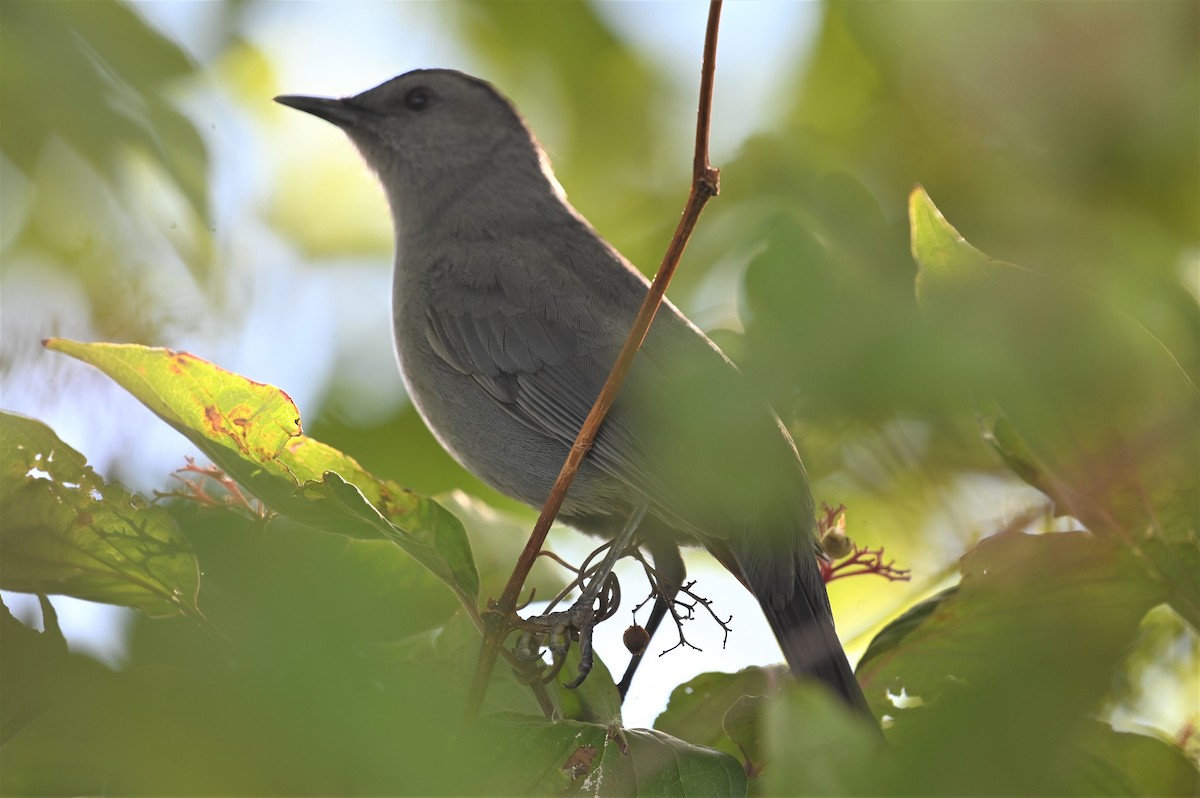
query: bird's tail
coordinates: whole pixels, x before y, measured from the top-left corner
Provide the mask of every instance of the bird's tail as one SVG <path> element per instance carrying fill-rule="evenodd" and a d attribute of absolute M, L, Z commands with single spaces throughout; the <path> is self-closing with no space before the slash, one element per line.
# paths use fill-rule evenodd
<path fill-rule="evenodd" d="M 847 704 L 878 726 L 834 629 L 832 614 L 815 553 L 804 559 L 785 551 L 777 556 L 763 555 L 762 547 L 749 545 L 734 546 L 709 540 L 707 548 L 756 598 L 783 652 L 792 673 L 795 677 L 816 679 L 827 685 L 845 700 Z"/>
<path fill-rule="evenodd" d="M 828 609 L 814 606 L 815 601 L 826 598 L 812 596 L 798 578 L 789 600 L 785 602 L 773 601 L 771 596 L 756 595 L 794 676 L 805 678 L 814 678 L 826 684 L 842 697 L 849 705 L 874 721 L 874 717 L 837 636 Z"/>

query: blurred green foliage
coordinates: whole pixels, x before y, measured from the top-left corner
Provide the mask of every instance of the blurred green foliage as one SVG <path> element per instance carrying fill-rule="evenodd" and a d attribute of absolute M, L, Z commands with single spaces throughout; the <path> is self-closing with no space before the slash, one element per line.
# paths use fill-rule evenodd
<path fill-rule="evenodd" d="M 0 435 L 6 443 L 0 455 L 0 498 L 7 518 L 0 536 L 4 553 L 0 582 L 5 588 L 27 592 L 62 593 L 92 600 L 137 608 L 153 618 L 184 613 L 199 616 L 195 603 L 200 574 L 197 562 L 168 512 L 128 493 L 120 484 L 107 483 L 87 466 L 82 455 L 68 447 L 44 423 L 14 414 L 0 412 Z M 45 475 L 43 479 L 27 479 L 30 473 Z"/>
<path fill-rule="evenodd" d="M 116 673 L 66 650 L 49 614 L 41 634 L 2 614 L 0 789 L 6 792 L 306 793 L 576 790 L 635 783 L 644 791 L 738 793 L 742 761 L 752 792 L 1195 794 L 1198 714 L 1197 384 L 1200 380 L 1200 7 L 1191 2 L 900 3 L 828 1 L 811 55 L 769 80 L 776 108 L 722 168 L 722 188 L 691 243 L 671 296 L 686 309 L 712 302 L 713 286 L 737 285 L 736 323 L 715 335 L 779 410 L 802 448 L 818 499 L 849 506 L 850 534 L 916 568 L 910 589 L 849 579 L 833 590 L 841 630 L 877 631 L 859 672 L 893 745 L 881 753 L 872 736 L 816 691 L 780 691 L 770 671 L 704 675 L 677 691 L 656 732 L 620 732 L 607 670 L 597 670 L 584 697 L 552 694 L 570 724 L 540 720 L 532 694 L 501 667 L 486 710 L 500 715 L 464 748 L 457 725 L 477 637 L 454 595 L 496 594 L 530 517 L 465 474 L 440 449 L 408 405 L 364 420 L 330 405 L 305 408 L 309 468 L 287 472 L 237 446 L 203 450 L 278 511 L 322 505 L 325 532 L 234 508 L 168 502 L 153 524 L 202 568 L 196 614 L 134 623 L 128 666 Z M 254 4 L 223 3 L 198 62 L 123 2 L 6 0 L 0 7 L 0 148 L 4 195 L 0 272 L 8 287 L 43 279 L 53 297 L 78 293 L 95 337 L 157 345 L 191 313 L 222 318 L 243 279 L 232 241 L 239 226 L 258 225 L 310 255 L 321 208 L 330 204 L 386 210 L 367 182 L 308 185 L 279 176 L 280 196 L 240 207 L 248 217 L 214 227 L 210 132 L 179 99 L 215 82 L 262 125 L 273 76 L 252 42 Z M 662 147 L 671 83 L 584 3 L 458 3 L 425 9 L 554 142 L 554 164 L 574 203 L 643 270 L 655 269 L 685 196 L 690 152 Z M 65 461 L 31 471 L 6 423 L 4 483 L 3 588 L 75 594 L 156 609 L 141 599 L 41 572 L 36 586 L 13 553 L 13 529 L 63 536 L 70 524 L 28 524 L 33 493 L 53 517 L 138 503 L 41 427 Z M 9 387 L 47 378 L 23 342 L 61 333 L 52 314 L 20 307 L 24 329 L 5 328 L 0 374 Z M 318 320 L 274 318 L 260 347 L 298 362 L 289 327 Z M 379 532 L 395 522 L 438 554 L 417 561 Z M 360 251 L 388 260 L 379 224 L 362 222 Z M 399 521 L 383 496 L 413 488 Z M 198 308 L 177 300 L 187 278 L 200 286 Z M 928 191 L 909 220 L 905 200 L 918 182 Z M 171 422 L 186 432 L 203 429 L 204 413 Z M 96 424 L 86 400 L 72 411 Z"/>
<path fill-rule="evenodd" d="M 207 156 L 205 146 L 193 123 L 166 96 L 172 83 L 196 75 L 198 69 L 181 48 L 151 28 L 131 6 L 109 0 L 82 3 L 78 0 L 50 3 L 17 0 L 6 4 L 0 50 L 0 85 L 7 111 L 0 122 L 0 132 L 5 156 L 26 173 L 34 171 L 48 139 L 58 136 L 110 179 L 116 179 L 121 157 L 135 147 L 156 161 L 190 200 L 194 210 L 202 219 L 208 216 Z"/>
<path fill-rule="evenodd" d="M 177 256 L 198 279 L 212 278 L 208 147 L 196 125 L 172 99 L 172 92 L 186 80 L 199 78 L 201 71 L 179 46 L 148 25 L 130 5 L 112 0 L 66 0 L 50 3 L 18 0 L 4 5 L 0 39 L 0 150 L 13 167 L 35 184 L 23 203 L 10 195 L 6 228 L 18 231 L 18 241 L 5 241 L 6 262 L 19 252 L 49 256 L 55 267 L 69 270 L 90 299 L 96 318 L 116 335 L 153 335 L 157 315 L 139 307 L 125 280 L 115 280 L 143 258 L 144 235 L 129 234 L 147 214 L 136 206 L 131 184 L 143 169 L 156 175 L 157 201 L 172 210 L 171 232 L 165 236 Z M 110 190 L 91 178 L 100 174 Z"/>

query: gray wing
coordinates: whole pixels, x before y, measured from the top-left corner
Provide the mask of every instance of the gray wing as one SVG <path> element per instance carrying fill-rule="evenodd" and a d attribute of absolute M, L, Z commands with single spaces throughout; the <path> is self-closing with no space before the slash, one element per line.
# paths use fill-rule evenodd
<path fill-rule="evenodd" d="M 555 312 L 551 303 L 531 301 L 532 295 L 502 290 L 497 286 L 455 286 L 440 289 L 426 309 L 426 334 L 433 351 L 454 369 L 473 378 L 495 401 L 520 422 L 569 446 L 574 440 L 616 358 L 621 342 L 603 332 L 611 326 L 586 307 L 575 307 L 562 314 Z M 666 487 L 648 471 L 628 413 L 612 412 L 589 455 L 606 472 L 624 482 L 662 490 Z"/>
<path fill-rule="evenodd" d="M 793 555 L 799 542 L 798 530 L 811 528 L 811 501 L 795 449 L 767 407 L 750 395 L 739 372 L 670 306 L 664 304 L 588 457 L 600 469 L 651 500 L 654 509 L 674 526 L 702 540 L 728 539 L 740 530 L 779 535 L 777 554 Z M 611 369 L 637 308 L 600 306 L 611 298 L 591 296 L 596 304 L 563 307 L 563 291 L 550 300 L 536 289 L 518 292 L 510 286 L 457 284 L 438 288 L 427 307 L 426 331 L 431 348 L 451 367 L 473 378 L 514 418 L 570 447 Z"/>

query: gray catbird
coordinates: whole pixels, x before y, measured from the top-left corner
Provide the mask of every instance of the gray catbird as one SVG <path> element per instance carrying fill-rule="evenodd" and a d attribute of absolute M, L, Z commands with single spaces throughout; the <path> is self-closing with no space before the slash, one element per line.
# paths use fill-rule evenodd
<path fill-rule="evenodd" d="M 569 205 L 538 142 L 512 104 L 487 82 L 450 70 L 415 70 L 348 99 L 283 96 L 277 101 L 324 119 L 345 130 L 385 188 L 395 224 L 394 333 L 402 373 L 412 399 L 435 436 L 460 463 L 499 491 L 540 508 L 648 290 L 648 282 Z M 618 397 L 565 500 L 559 517 L 571 526 L 610 539 L 637 517 L 636 542 L 649 550 L 664 582 L 677 588 L 683 573 L 679 544 L 703 545 L 756 596 L 794 674 L 820 679 L 861 712 L 870 713 L 835 631 L 817 559 L 813 502 L 795 445 L 779 420 L 719 349 L 670 303 L 664 303 Z"/>

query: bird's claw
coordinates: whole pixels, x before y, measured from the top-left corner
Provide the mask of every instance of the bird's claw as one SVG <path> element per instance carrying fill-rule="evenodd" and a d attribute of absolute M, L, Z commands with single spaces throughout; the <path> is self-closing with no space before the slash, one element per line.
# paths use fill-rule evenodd
<path fill-rule="evenodd" d="M 594 654 L 592 640 L 592 633 L 596 623 L 610 616 L 615 611 L 608 593 L 600 597 L 600 607 L 593 606 L 597 599 L 585 593 L 576 603 L 566 610 L 549 613 L 520 621 L 523 630 L 514 648 L 514 652 L 518 659 L 529 662 L 538 660 L 541 656 L 543 647 L 552 652 L 555 663 L 547 676 L 547 681 L 556 675 L 568 655 L 572 640 L 578 640 L 580 648 L 580 660 L 575 679 L 564 685 L 572 690 L 582 684 L 594 666 Z"/>

